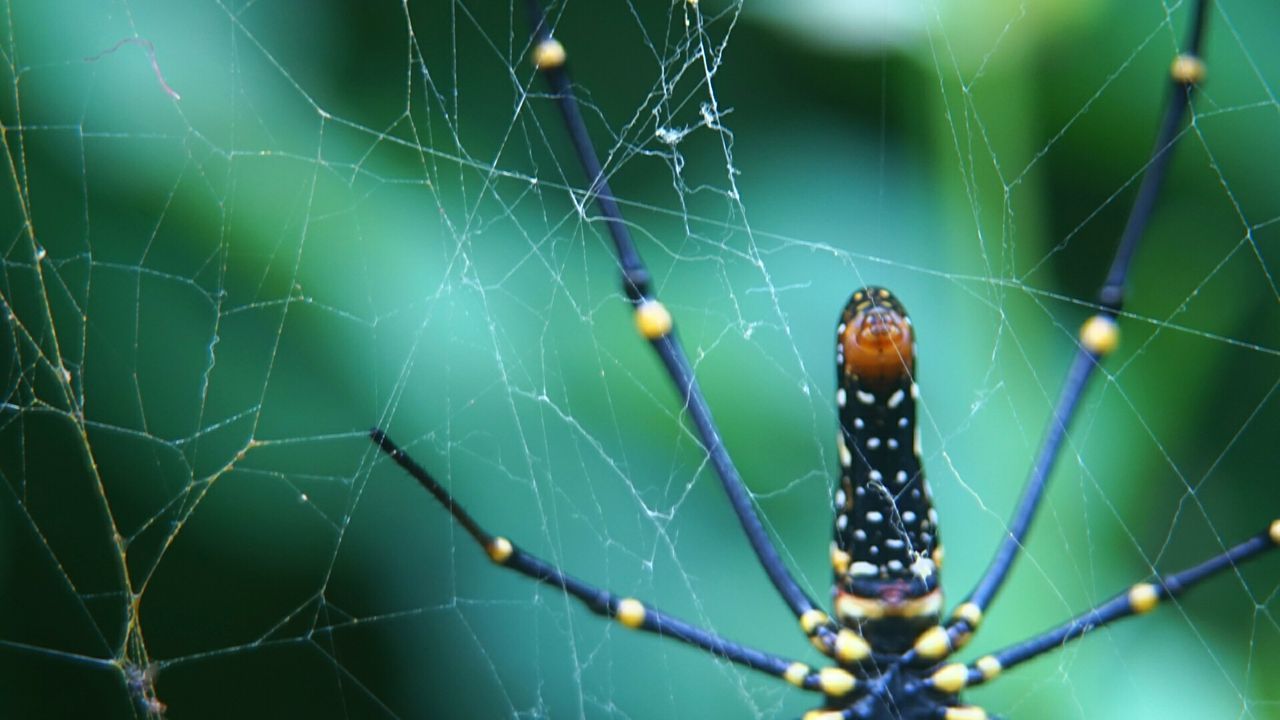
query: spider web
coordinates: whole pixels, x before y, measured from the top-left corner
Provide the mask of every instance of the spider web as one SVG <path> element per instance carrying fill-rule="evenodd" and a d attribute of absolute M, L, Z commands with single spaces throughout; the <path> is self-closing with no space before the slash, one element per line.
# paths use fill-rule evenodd
<path fill-rule="evenodd" d="M 272 0 L 5 2 L 0 27 L 2 68 L 4 405 L 0 412 L 0 694 L 4 717 L 144 717 L 167 705 L 166 717 L 795 717 L 816 702 L 778 681 L 597 619 L 560 592 L 493 569 L 449 515 L 368 444 L 368 427 L 386 427 L 486 525 L 578 576 L 763 649 L 816 662 L 754 560 L 655 360 L 634 334 L 608 242 L 555 110 L 529 64 L 522 4 L 465 1 L 346 4 Z M 921 334 L 922 437 L 948 550 L 944 584 L 953 599 L 968 589 L 999 540 L 1151 147 L 1168 64 L 1184 33 L 1183 3 L 852 3 L 670 2 L 572 3 L 552 8 L 594 140 L 739 466 L 782 553 L 813 597 L 827 597 L 835 425 L 830 353 L 835 315 L 854 286 L 883 283 L 903 297 Z M 1280 249 L 1279 10 L 1264 1 L 1222 0 L 1210 10 L 1207 85 L 1195 101 L 1156 217 L 1137 261 L 1119 349 L 1088 396 L 1027 549 L 974 648 L 995 649 L 1052 625 L 1137 580 L 1190 565 L 1264 528 L 1280 508 L 1274 440 L 1280 425 Z M 1279 563 L 1271 557 L 1227 574 L 1145 618 L 1126 621 L 1025 666 L 967 697 L 1009 717 L 1280 717 Z"/>

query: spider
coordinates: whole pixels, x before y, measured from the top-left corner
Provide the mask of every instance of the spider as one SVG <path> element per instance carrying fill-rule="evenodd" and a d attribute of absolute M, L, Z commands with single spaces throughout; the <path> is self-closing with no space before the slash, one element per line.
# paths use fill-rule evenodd
<path fill-rule="evenodd" d="M 634 309 L 636 328 L 657 354 L 678 393 L 744 533 L 769 581 L 793 614 L 802 633 L 826 660 L 818 665 L 757 650 L 691 624 L 637 598 L 623 597 L 580 579 L 485 528 L 429 473 L 377 427 L 370 432 L 373 442 L 433 495 L 495 563 L 580 599 L 590 611 L 632 629 L 675 640 L 782 680 L 820 698 L 804 720 L 981 720 L 988 712 L 961 699 L 966 689 L 992 681 L 1022 663 L 1123 618 L 1145 613 L 1221 572 L 1280 545 L 1280 520 L 1196 566 L 1136 583 L 1048 631 L 964 663 L 952 658 L 971 641 L 1020 554 L 1078 403 L 1098 367 L 1119 342 L 1118 317 L 1123 307 L 1130 265 L 1154 209 L 1179 126 L 1205 67 L 1199 56 L 1208 2 L 1194 4 L 1189 39 L 1172 64 L 1169 98 L 1148 168 L 1098 298 L 1098 310 L 1082 327 L 1076 352 L 1006 534 L 973 590 L 946 613 L 939 580 L 945 557 L 939 518 L 923 473 L 916 426 L 915 330 L 902 303 L 890 290 L 872 285 L 855 290 L 836 322 L 835 351 L 840 474 L 833 492 L 835 515 L 830 560 L 833 576 L 831 612 L 826 610 L 800 586 L 767 534 L 721 438 L 675 330 L 671 314 L 654 294 L 648 271 L 632 241 L 588 134 L 568 77 L 565 48 L 554 38 L 539 0 L 528 0 L 534 64 L 550 85 L 582 168 L 614 242 L 624 293 Z"/>

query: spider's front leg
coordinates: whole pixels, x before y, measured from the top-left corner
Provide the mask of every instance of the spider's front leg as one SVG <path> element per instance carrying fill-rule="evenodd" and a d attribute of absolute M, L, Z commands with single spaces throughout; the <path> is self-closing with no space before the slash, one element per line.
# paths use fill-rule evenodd
<path fill-rule="evenodd" d="M 533 41 L 532 55 L 535 66 L 546 80 L 559 107 L 574 148 L 589 184 L 588 195 L 595 199 L 614 244 L 626 298 L 633 306 L 637 326 L 663 363 L 696 430 L 697 437 L 718 477 L 742 528 L 765 573 L 813 643 L 823 654 L 844 661 L 863 640 L 849 637 L 823 612 L 790 572 L 767 533 L 754 508 L 749 491 L 733 463 L 692 370 L 692 366 L 674 330 L 672 318 L 651 287 L 650 274 L 634 244 L 587 131 L 568 75 L 566 48 L 552 36 L 552 28 L 539 0 L 527 0 Z"/>
<path fill-rule="evenodd" d="M 966 643 L 979 626 L 985 612 L 1003 586 L 1024 545 L 1032 523 L 1044 497 L 1052 471 L 1067 438 L 1067 430 L 1089 384 L 1101 362 L 1119 344 L 1119 331 L 1116 320 L 1123 309 L 1130 268 L 1156 207 L 1182 123 L 1197 85 L 1204 79 L 1205 69 L 1200 53 L 1207 20 L 1208 0 L 1195 0 L 1185 49 L 1175 57 L 1170 69 L 1168 97 L 1154 147 L 1098 297 L 1098 311 L 1082 327 L 1076 352 L 1061 392 L 1053 408 L 1045 434 L 1004 537 L 980 580 L 947 621 L 944 633 L 938 632 L 926 643 L 915 648 L 914 656 L 939 661 Z"/>

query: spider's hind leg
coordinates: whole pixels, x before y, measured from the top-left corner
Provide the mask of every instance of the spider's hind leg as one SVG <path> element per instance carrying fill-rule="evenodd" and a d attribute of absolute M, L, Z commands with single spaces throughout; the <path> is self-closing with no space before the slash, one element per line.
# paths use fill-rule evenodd
<path fill-rule="evenodd" d="M 1176 598 L 1201 583 L 1223 572 L 1262 555 L 1280 546 L 1280 520 L 1275 520 L 1267 528 L 1224 552 L 1188 569 L 1147 582 L 1138 583 L 1089 610 L 1050 630 L 997 652 L 984 656 L 970 665 L 956 663 L 944 666 L 935 672 L 928 682 L 943 691 L 954 692 L 994 680 L 1005 670 L 1052 650 L 1121 619 L 1150 612 L 1163 600 Z"/>
<path fill-rule="evenodd" d="M 836 697 L 852 694 L 857 688 L 857 681 L 849 672 L 840 668 L 813 669 L 806 664 L 768 653 L 728 640 L 650 606 L 635 598 L 623 597 L 569 575 L 553 564 L 524 550 L 503 536 L 492 534 L 480 525 L 431 474 L 395 443 L 379 428 L 369 431 L 372 441 L 439 501 L 485 552 L 495 564 L 557 588 L 579 600 L 593 613 L 616 620 L 623 626 L 675 639 L 725 659 L 788 681 L 800 688 Z"/>

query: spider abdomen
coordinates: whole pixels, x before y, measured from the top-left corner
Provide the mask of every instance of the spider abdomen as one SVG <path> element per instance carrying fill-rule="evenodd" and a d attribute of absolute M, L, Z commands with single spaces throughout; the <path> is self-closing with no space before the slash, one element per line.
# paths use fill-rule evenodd
<path fill-rule="evenodd" d="M 837 614 L 845 625 L 857 627 L 881 651 L 893 650 L 875 641 L 888 639 L 893 647 L 908 647 L 919 633 L 937 620 L 941 601 L 936 574 L 940 552 L 936 514 L 921 465 L 916 428 L 915 335 L 904 307 L 889 290 L 868 286 L 853 293 L 837 327 L 837 393 L 841 479 L 835 494 L 836 521 L 832 553 Z"/>

